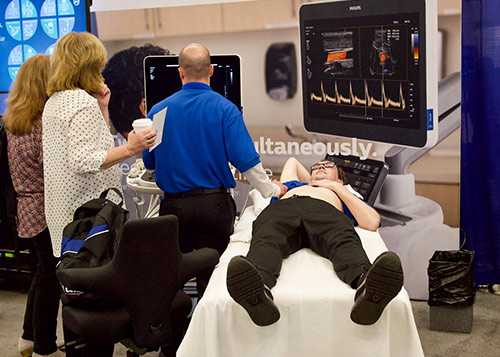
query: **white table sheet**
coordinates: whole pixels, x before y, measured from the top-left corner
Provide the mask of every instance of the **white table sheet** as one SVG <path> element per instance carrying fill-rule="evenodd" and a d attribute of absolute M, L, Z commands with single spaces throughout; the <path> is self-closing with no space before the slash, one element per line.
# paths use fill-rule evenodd
<path fill-rule="evenodd" d="M 214 271 L 204 296 L 197 306 L 184 339 L 177 353 L 178 357 L 315 357 L 328 356 L 343 357 L 368 356 L 419 357 L 424 356 L 407 292 L 403 289 L 386 308 L 379 321 L 369 327 L 354 324 L 349 317 L 356 291 L 338 279 L 329 260 L 325 259 L 308 249 L 302 249 L 285 260 L 277 284 L 271 291 L 281 314 L 280 320 L 271 326 L 261 327 L 254 325 L 245 310 L 233 301 L 226 289 L 226 273 L 229 260 L 236 255 L 246 255 L 251 237 L 251 223 L 267 202 L 261 203 L 252 196 L 255 205 L 246 209 L 236 227 L 230 243 Z M 372 261 L 387 248 L 378 233 L 357 229 L 368 257 Z"/>

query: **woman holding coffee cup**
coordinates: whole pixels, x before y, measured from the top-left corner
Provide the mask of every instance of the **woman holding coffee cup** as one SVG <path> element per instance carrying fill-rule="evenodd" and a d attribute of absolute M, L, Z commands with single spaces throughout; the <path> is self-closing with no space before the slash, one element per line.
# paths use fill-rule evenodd
<path fill-rule="evenodd" d="M 156 137 L 156 132 L 150 129 L 137 133 L 130 131 L 126 145 L 114 147 L 114 141 L 109 126 L 108 105 L 111 91 L 105 85 L 101 70 L 106 63 L 106 50 L 102 43 L 93 35 L 85 32 L 79 33 L 72 32 L 59 39 L 51 56 L 51 72 L 48 84 L 48 93 L 50 97 L 47 102 L 42 115 L 46 211 L 47 222 L 52 239 L 54 255 L 60 256 L 61 243 L 63 228 L 72 221 L 74 209 L 91 199 L 96 198 L 106 189 L 113 187 L 121 190 L 121 173 L 116 164 L 152 146 Z"/>
<path fill-rule="evenodd" d="M 101 192 L 110 187 L 121 188 L 120 179 L 120 171 L 116 164 L 152 146 L 156 137 L 156 132 L 149 129 L 138 133 L 130 132 L 126 145 L 114 147 L 113 137 L 109 129 L 108 105 L 110 97 L 110 91 L 104 83 L 101 71 L 106 62 L 106 50 L 101 42 L 94 35 L 85 32 L 79 33 L 72 32 L 58 40 L 51 58 L 51 73 L 48 85 L 48 93 L 50 97 L 47 102 L 42 115 L 45 174 L 46 215 L 53 242 L 54 254 L 59 256 L 63 228 L 72 220 L 74 211 L 77 207 L 91 199 L 98 197 Z"/>
<path fill-rule="evenodd" d="M 131 157 L 152 146 L 156 138 L 156 132 L 149 129 L 137 133 L 130 131 L 126 145 L 115 147 L 109 124 L 108 104 L 110 97 L 110 91 L 104 83 L 101 70 L 106 63 L 106 50 L 103 45 L 94 35 L 85 32 L 79 33 L 72 32 L 59 39 L 51 56 L 51 72 L 47 88 L 49 96 L 42 115 L 45 189 L 45 204 L 46 218 L 52 240 L 54 256 L 60 255 L 63 228 L 72 221 L 75 209 L 84 203 L 99 196 L 106 189 L 114 187 L 121 191 L 121 171 L 116 164 Z M 101 353 L 108 349 L 112 352 L 113 346 L 93 346 Z M 67 350 L 67 356 L 71 355 L 71 351 Z"/>

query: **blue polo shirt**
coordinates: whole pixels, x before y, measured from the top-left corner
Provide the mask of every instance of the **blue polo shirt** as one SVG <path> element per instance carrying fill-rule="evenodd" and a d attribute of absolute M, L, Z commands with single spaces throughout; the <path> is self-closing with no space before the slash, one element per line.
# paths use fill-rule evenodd
<path fill-rule="evenodd" d="M 180 91 L 153 106 L 147 116 L 152 120 L 155 114 L 167 107 L 167 111 L 163 130 L 162 143 L 150 152 L 148 148 L 143 153 L 143 160 L 146 168 L 156 170 L 155 175 L 157 184 L 164 192 L 177 193 L 197 188 L 235 187 L 235 181 L 228 164 L 229 162 L 242 173 L 260 162 L 259 155 L 247 130 L 241 113 L 233 103 L 211 89 L 208 85 L 198 82 L 191 82 L 185 84 Z"/>

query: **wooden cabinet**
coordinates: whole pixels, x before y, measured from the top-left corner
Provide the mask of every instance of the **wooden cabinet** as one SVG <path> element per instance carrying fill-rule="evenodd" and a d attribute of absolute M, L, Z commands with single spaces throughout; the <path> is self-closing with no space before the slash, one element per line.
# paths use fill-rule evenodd
<path fill-rule="evenodd" d="M 141 9 L 137 10 L 108 11 L 104 12 L 96 12 L 96 20 L 98 29 L 99 37 L 102 41 L 115 40 L 122 40 L 146 38 L 154 38 L 155 36 L 154 9 Z"/>
<path fill-rule="evenodd" d="M 132 10 L 97 12 L 96 15 L 97 24 L 100 39 L 104 41 L 115 40 L 140 39 L 145 39 L 159 37 L 177 36 L 193 34 L 219 33 L 223 31 L 222 16 L 222 4 L 210 5 L 172 7 Z"/>
<path fill-rule="evenodd" d="M 198 34 L 219 33 L 223 31 L 222 14 L 222 4 L 216 4 L 214 5 L 184 6 L 180 7 L 168 7 L 153 9 L 155 16 L 155 33 L 157 37 L 179 36 L 183 35 Z"/>
<path fill-rule="evenodd" d="M 252 2 L 230 3 L 223 4 L 223 15 L 224 31 L 229 32 L 255 30 L 261 30 L 270 25 L 288 23 L 297 21 L 297 14 L 296 1 L 290 0 L 263 0 Z"/>

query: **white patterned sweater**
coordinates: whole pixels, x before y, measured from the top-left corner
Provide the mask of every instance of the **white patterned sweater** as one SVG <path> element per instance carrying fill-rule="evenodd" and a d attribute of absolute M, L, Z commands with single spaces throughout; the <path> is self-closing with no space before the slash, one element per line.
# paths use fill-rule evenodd
<path fill-rule="evenodd" d="M 106 170 L 99 169 L 107 156 L 107 150 L 114 147 L 114 141 L 96 99 L 83 90 L 77 89 L 54 93 L 47 101 L 42 116 L 42 126 L 45 196 L 45 209 L 46 219 L 52 241 L 53 251 L 56 257 L 60 257 L 63 228 L 73 220 L 73 216 L 75 209 L 91 199 L 96 198 L 107 188 L 115 187 L 121 191 L 121 173 L 117 164 Z"/>

